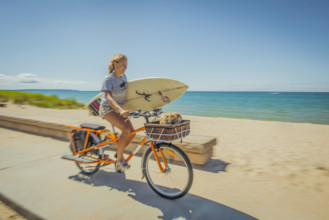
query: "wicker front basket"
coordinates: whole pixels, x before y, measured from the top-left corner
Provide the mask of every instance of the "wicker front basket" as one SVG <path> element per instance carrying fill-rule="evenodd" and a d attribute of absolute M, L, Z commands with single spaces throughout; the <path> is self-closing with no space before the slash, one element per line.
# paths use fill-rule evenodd
<path fill-rule="evenodd" d="M 148 139 L 155 141 L 171 141 L 183 138 L 188 135 L 189 135 L 190 131 L 190 120 L 183 120 L 182 122 L 175 124 L 161 124 L 157 121 L 150 123 L 145 123 L 145 132 Z"/>

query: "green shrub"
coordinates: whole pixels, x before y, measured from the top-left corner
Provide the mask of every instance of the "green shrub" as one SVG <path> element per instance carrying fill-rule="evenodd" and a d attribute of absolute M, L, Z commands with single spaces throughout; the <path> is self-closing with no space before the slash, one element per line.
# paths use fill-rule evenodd
<path fill-rule="evenodd" d="M 16 104 L 25 104 L 46 108 L 68 109 L 74 109 L 83 108 L 84 104 L 77 102 L 73 99 L 59 99 L 56 95 L 52 95 L 48 96 L 47 95 L 31 93 L 14 91 L 9 91 L 1 90 L 0 93 L 0 102 L 6 102 L 11 101 Z"/>

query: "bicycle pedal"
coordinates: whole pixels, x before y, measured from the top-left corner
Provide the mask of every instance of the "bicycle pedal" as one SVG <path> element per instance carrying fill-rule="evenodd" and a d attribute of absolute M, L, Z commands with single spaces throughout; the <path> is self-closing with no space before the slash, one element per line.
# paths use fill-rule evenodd
<path fill-rule="evenodd" d="M 123 165 L 121 162 L 121 165 L 117 166 L 115 163 L 115 170 L 120 173 L 124 173 L 126 170 L 130 169 L 131 165 L 130 165 L 126 163 Z"/>

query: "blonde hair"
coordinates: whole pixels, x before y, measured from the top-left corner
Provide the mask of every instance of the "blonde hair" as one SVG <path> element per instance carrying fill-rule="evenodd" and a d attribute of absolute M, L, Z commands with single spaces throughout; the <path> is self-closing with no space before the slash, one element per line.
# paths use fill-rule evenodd
<path fill-rule="evenodd" d="M 112 63 L 117 62 L 118 62 L 123 59 L 126 59 L 127 61 L 127 57 L 125 55 L 121 54 L 117 54 L 113 56 L 111 61 L 108 67 L 109 73 L 109 74 L 113 73 L 114 69 L 114 64 Z"/>

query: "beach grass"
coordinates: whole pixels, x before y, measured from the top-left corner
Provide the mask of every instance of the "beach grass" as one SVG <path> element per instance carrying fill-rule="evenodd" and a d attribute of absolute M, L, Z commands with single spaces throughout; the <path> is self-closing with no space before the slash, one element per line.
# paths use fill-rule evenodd
<path fill-rule="evenodd" d="M 0 91 L 0 102 L 12 102 L 15 104 L 25 104 L 44 108 L 65 109 L 80 109 L 84 107 L 84 104 L 80 103 L 76 101 L 72 98 L 68 99 L 59 99 L 58 96 L 54 95 L 47 96 L 42 94 L 14 91 L 9 91 L 4 90 Z"/>

